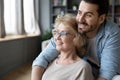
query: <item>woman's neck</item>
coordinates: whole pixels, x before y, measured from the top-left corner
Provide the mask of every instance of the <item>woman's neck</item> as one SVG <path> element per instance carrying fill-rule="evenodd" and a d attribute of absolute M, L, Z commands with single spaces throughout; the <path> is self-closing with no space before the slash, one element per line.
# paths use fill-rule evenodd
<path fill-rule="evenodd" d="M 57 63 L 60 64 L 64 64 L 65 65 L 74 63 L 78 61 L 79 59 L 80 61 L 80 58 L 75 51 L 70 51 L 66 52 L 61 52 L 59 57 L 57 59 Z"/>

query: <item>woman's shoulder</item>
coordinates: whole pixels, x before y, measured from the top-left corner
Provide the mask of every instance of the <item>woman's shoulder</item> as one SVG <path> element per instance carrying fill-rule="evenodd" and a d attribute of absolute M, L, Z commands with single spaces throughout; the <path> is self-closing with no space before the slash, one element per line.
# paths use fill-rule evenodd
<path fill-rule="evenodd" d="M 79 62 L 79 66 L 85 69 L 86 68 L 91 68 L 90 64 L 84 60 L 82 58 Z"/>

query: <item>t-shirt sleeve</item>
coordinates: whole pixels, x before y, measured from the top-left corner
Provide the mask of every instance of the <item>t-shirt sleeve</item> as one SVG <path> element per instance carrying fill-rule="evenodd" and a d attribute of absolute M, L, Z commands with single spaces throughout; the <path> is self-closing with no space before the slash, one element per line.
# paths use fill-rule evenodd
<path fill-rule="evenodd" d="M 56 47 L 55 43 L 53 38 L 52 37 L 48 45 L 47 46 L 38 56 L 33 62 L 32 67 L 36 66 L 40 66 L 46 68 L 50 62 L 51 62 L 57 57 L 59 53 L 56 49 L 55 47 Z"/>

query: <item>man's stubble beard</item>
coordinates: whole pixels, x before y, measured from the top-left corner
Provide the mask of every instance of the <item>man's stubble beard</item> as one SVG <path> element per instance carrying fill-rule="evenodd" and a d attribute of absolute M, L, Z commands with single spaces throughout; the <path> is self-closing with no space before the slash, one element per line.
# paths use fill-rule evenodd
<path fill-rule="evenodd" d="M 85 31 L 83 31 L 79 29 L 78 30 L 79 33 L 86 36 L 87 38 L 88 36 L 86 35 L 93 32 L 98 28 L 94 26 L 92 26 L 92 27 Z"/>

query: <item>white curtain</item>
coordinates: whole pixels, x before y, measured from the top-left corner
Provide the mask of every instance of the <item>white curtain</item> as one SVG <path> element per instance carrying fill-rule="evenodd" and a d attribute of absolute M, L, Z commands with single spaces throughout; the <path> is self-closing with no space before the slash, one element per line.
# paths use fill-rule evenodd
<path fill-rule="evenodd" d="M 40 34 L 40 30 L 39 27 L 38 22 L 35 16 L 36 16 L 35 13 L 35 7 L 34 3 L 35 5 L 34 0 L 23 0 L 24 6 L 24 24 L 26 33 L 32 34 L 30 33 Z"/>
<path fill-rule="evenodd" d="M 20 19 L 17 19 L 18 14 L 17 16 L 16 12 L 17 12 L 16 6 L 16 2 L 15 1 L 17 0 L 4 0 L 4 14 L 5 24 L 5 28 L 6 34 L 19 34 L 17 32 L 17 28 L 18 24 L 17 23 L 19 22 L 16 22 Z"/>
<path fill-rule="evenodd" d="M 5 17 L 4 15 L 5 21 L 5 28 L 6 34 L 14 34 L 12 35 L 17 34 L 25 34 L 23 33 L 30 34 L 40 34 L 40 29 L 38 23 L 38 22 L 35 18 L 35 11 L 34 4 L 34 0 L 4 0 L 4 13 Z"/>

